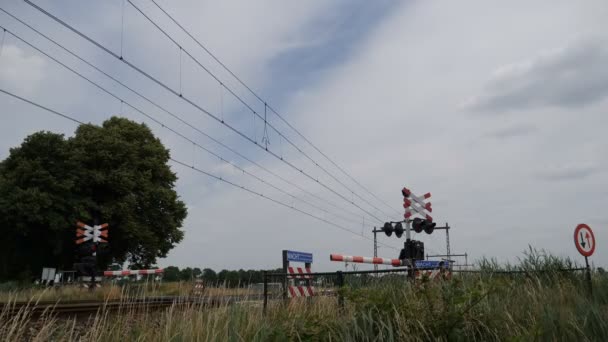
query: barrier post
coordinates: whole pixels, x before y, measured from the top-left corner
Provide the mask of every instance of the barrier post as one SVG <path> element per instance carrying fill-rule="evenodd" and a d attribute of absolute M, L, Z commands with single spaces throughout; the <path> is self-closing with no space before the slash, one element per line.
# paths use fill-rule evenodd
<path fill-rule="evenodd" d="M 344 299 L 342 293 L 342 288 L 344 285 L 344 279 L 342 271 L 337 271 L 336 276 L 337 276 L 338 294 L 338 302 L 340 310 L 343 310 L 344 308 Z"/>
<path fill-rule="evenodd" d="M 268 298 L 268 280 L 267 271 L 263 271 L 263 278 L 264 276 L 263 283 L 263 294 L 264 298 L 263 305 L 263 312 L 265 315 L 267 306 Z"/>

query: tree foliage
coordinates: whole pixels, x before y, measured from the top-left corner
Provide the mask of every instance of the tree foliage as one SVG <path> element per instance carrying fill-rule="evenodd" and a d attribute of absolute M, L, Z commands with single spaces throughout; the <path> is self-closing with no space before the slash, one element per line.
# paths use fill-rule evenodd
<path fill-rule="evenodd" d="M 169 152 L 144 124 L 138 124 L 123 118 L 112 117 L 100 126 L 89 124 L 80 125 L 73 136 L 67 139 L 62 135 L 49 132 L 39 132 L 27 137 L 19 147 L 12 148 L 8 157 L 0 163 L 0 259 L 0 278 L 11 278 L 37 275 L 42 267 L 49 266 L 71 269 L 74 261 L 75 224 L 78 220 L 91 224 L 95 219 L 109 223 L 110 251 L 101 263 L 106 264 L 113 260 L 119 262 L 128 261 L 140 267 L 148 267 L 159 257 L 163 257 L 184 237 L 180 228 L 187 214 L 186 208 L 174 189 L 177 177 L 168 166 Z"/>
<path fill-rule="evenodd" d="M 198 267 L 193 268 L 187 267 L 180 270 L 179 267 L 173 266 L 167 266 L 164 270 L 163 280 L 168 282 L 181 281 L 191 281 L 195 279 L 201 279 L 210 286 L 243 287 L 252 284 L 262 283 L 264 280 L 263 278 L 264 270 L 223 270 L 217 272 L 209 268 L 205 268 L 201 271 Z M 275 269 L 273 270 L 268 270 L 267 272 L 281 273 L 283 269 Z"/>

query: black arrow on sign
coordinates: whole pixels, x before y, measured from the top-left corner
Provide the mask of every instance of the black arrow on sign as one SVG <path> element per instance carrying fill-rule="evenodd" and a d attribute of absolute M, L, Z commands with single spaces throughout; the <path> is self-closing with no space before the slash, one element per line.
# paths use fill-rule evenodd
<path fill-rule="evenodd" d="M 582 230 L 580 233 L 581 240 L 581 244 L 584 249 L 586 245 L 586 244 L 583 237 Z"/>

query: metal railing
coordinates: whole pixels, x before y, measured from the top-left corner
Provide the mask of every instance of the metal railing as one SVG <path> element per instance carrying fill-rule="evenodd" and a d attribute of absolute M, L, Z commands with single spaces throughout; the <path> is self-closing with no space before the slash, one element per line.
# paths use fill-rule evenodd
<path fill-rule="evenodd" d="M 434 268 L 418 268 L 414 269 L 403 267 L 394 269 L 380 270 L 321 272 L 310 273 L 303 276 L 295 276 L 289 273 L 276 273 L 264 272 L 263 293 L 263 307 L 265 312 L 270 301 L 286 301 L 290 300 L 289 291 L 289 286 L 314 287 L 314 297 L 321 296 L 327 296 L 336 297 L 339 307 L 343 308 L 345 304 L 345 299 L 340 289 L 346 286 L 353 288 L 373 287 L 379 285 L 385 286 L 391 283 L 403 283 L 408 281 L 414 282 L 416 271 L 425 271 L 438 270 Z M 535 275 L 589 271 L 588 268 L 578 268 L 535 270 L 527 270 L 523 269 L 515 270 L 452 270 L 442 269 L 440 278 L 449 279 L 458 274 L 463 276 L 475 274 L 482 275 L 518 277 L 529 277 Z M 591 292 L 590 278 L 588 274 L 585 280 L 589 280 L 589 288 Z M 302 295 L 310 301 L 311 297 Z"/>

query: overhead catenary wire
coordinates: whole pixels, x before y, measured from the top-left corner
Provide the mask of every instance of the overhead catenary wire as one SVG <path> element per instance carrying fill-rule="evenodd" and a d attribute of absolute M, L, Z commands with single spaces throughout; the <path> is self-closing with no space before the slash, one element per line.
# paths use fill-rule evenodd
<path fill-rule="evenodd" d="M 265 199 L 281 206 L 295 211 L 345 231 L 372 241 L 371 238 L 361 235 L 345 227 L 303 210 L 292 206 L 274 198 L 255 191 L 225 178 L 187 164 L 171 157 L 168 159 L 175 163 L 196 171 L 200 173 L 247 192 Z M 84 124 L 84 122 L 75 118 L 74 116 L 59 112 L 43 105 L 8 91 L 0 88 L 0 92 L 12 97 L 18 99 L 43 110 L 79 124 Z M 381 243 L 385 246 L 396 250 L 397 249 L 387 244 Z"/>
<path fill-rule="evenodd" d="M 195 57 L 186 50 L 182 48 L 180 44 L 169 34 L 164 30 L 153 20 L 147 15 L 136 5 L 130 0 L 125 0 L 134 8 L 166 37 L 177 46 L 198 65 L 213 78 L 224 86 L 228 92 L 236 98 L 243 105 L 252 112 L 253 116 L 254 138 L 255 143 L 257 146 L 257 139 L 255 127 L 255 116 L 262 120 L 266 121 L 250 104 L 246 102 L 212 72 L 206 67 Z M 275 131 L 278 135 L 282 136 L 285 140 L 307 159 L 320 169 L 331 178 L 361 200 L 376 210 L 382 212 L 387 216 L 389 215 L 380 209 L 355 192 L 340 180 L 322 166 L 305 152 L 282 133 L 270 123 L 265 123 L 266 125 Z M 265 148 L 259 145 L 268 152 L 267 145 Z M 29 2 L 29 0 L 24 1 Z"/>
<path fill-rule="evenodd" d="M 100 43 L 40 7 L 28 0 L 23 0 L 27 3 L 45 15 L 78 35 L 117 59 L 121 61 L 134 70 L 186 102 L 201 112 L 227 127 L 235 133 L 256 146 L 274 157 L 327 190 L 356 207 L 363 212 L 381 222 L 383 221 L 375 215 L 358 204 L 354 201 L 347 198 L 342 194 L 330 187 L 326 184 L 295 165 L 291 162 L 273 152 L 269 149 L 267 150 L 261 145 L 241 131 L 223 121 L 217 116 L 202 107 L 186 97 L 182 96 L 173 89 L 153 76 L 147 73 L 129 61 L 125 58 L 120 59 L 118 55 Z M 196 60 L 185 50 L 183 51 L 196 62 Z M 287 140 L 286 136 L 282 135 L 283 138 Z M 204 68 L 203 64 L 199 65 Z"/>
<path fill-rule="evenodd" d="M 107 73 L 69 49 L 12 14 L 4 9 L 0 8 L 1 11 L 46 39 L 66 52 L 89 66 L 102 74 L 140 97 L 157 108 L 209 139 L 260 169 L 308 195 L 329 205 L 336 209 L 356 217 L 360 216 L 304 188 L 254 161 L 246 156 L 217 139 L 209 135 L 200 129 L 164 107 Z M 14 36 L 33 48 L 46 55 L 39 49 L 12 33 Z"/>
<path fill-rule="evenodd" d="M 329 211 L 306 200 L 292 194 L 271 183 L 231 162 L 214 152 L 199 144 L 166 124 L 146 113 L 142 110 L 93 81 L 40 49 L 9 30 L 5 30 L 16 38 L 60 65 L 91 84 L 110 96 L 120 101 L 122 113 L 122 105 L 124 104 L 130 107 L 137 112 L 142 115 L 181 138 L 215 157 L 223 162 L 232 166 L 245 174 L 270 187 L 290 197 L 325 213 L 353 223 L 359 223 L 359 221 L 352 218 L 340 215 Z"/>
<path fill-rule="evenodd" d="M 149 0 L 162 12 L 177 26 L 226 71 L 239 83 L 251 93 L 256 98 L 261 102 L 272 112 L 283 122 L 307 143 L 333 165 L 356 184 L 382 204 L 400 214 L 402 213 L 387 203 L 358 181 L 323 152 L 280 114 L 273 108 L 265 100 L 230 69 L 213 53 L 203 44 L 196 38 L 171 15 L 154 0 Z"/>
<path fill-rule="evenodd" d="M 4 48 L 4 44 L 6 36 L 6 29 L 3 28 L 2 38 L 0 42 L 0 57 L 2 56 L 3 48 Z"/>

